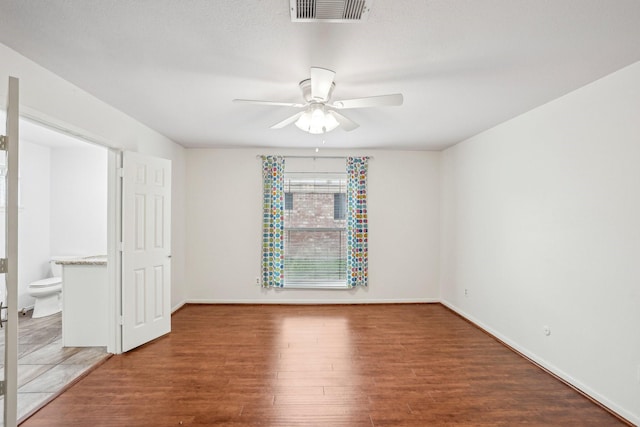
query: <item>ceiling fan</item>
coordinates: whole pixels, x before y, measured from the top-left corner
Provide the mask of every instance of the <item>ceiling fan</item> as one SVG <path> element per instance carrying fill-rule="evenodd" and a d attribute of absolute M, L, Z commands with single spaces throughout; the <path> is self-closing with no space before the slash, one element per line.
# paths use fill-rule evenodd
<path fill-rule="evenodd" d="M 301 111 L 273 125 L 270 129 L 280 129 L 292 123 L 302 130 L 312 134 L 320 134 L 328 132 L 340 126 L 344 131 L 351 131 L 360 126 L 336 110 L 388 106 L 398 106 L 403 104 L 403 94 L 392 94 L 335 101 L 331 102 L 331 96 L 335 87 L 334 79 L 335 75 L 334 71 L 318 67 L 310 67 L 310 78 L 303 80 L 299 84 L 305 103 L 295 103 L 240 99 L 234 99 L 233 102 L 239 102 L 263 105 L 280 106 L 301 108 Z"/>

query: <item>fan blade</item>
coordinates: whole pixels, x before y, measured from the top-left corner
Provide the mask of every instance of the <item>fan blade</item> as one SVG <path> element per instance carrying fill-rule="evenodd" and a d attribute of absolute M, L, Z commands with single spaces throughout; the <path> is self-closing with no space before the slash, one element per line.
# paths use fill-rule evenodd
<path fill-rule="evenodd" d="M 310 72 L 311 86 L 311 94 L 312 98 L 318 101 L 325 102 L 327 101 L 334 81 L 335 72 L 327 69 L 316 67 L 312 67 Z"/>
<path fill-rule="evenodd" d="M 398 106 L 403 104 L 403 94 L 391 94 L 389 95 L 384 95 L 361 98 L 337 101 L 331 106 L 340 109 L 363 108 L 385 106 Z"/>
<path fill-rule="evenodd" d="M 341 128 L 346 131 L 350 131 L 355 129 L 359 127 L 359 124 L 358 124 L 345 116 L 333 110 L 328 110 L 328 113 L 332 115 L 338 122 L 339 123 Z"/>
<path fill-rule="evenodd" d="M 283 120 L 282 121 L 277 123 L 270 127 L 272 129 L 280 129 L 296 121 L 304 112 L 305 111 L 301 111 Z"/>
<path fill-rule="evenodd" d="M 278 106 L 295 107 L 301 107 L 305 106 L 305 104 L 295 103 L 290 103 L 270 101 L 255 100 L 239 99 L 233 99 L 233 102 L 248 103 L 260 105 Z"/>

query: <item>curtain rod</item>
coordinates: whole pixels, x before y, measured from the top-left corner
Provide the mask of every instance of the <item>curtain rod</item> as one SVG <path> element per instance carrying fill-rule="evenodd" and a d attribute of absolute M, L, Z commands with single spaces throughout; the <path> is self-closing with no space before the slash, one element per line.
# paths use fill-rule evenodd
<path fill-rule="evenodd" d="M 287 156 L 280 156 L 282 157 L 287 158 L 308 159 L 306 158 L 317 159 L 348 159 L 346 158 L 350 156 L 301 156 L 297 155 Z M 373 159 L 373 157 L 371 156 L 352 156 L 355 157 L 365 157 L 368 159 Z M 256 158 L 260 159 L 266 155 L 257 155 Z"/>

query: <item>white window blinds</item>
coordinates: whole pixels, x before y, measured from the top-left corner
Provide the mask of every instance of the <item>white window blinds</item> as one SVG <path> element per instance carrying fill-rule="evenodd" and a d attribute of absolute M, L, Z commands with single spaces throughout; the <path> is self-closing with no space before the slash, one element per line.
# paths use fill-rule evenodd
<path fill-rule="evenodd" d="M 347 177 L 346 173 L 330 172 L 285 172 L 284 181 L 285 203 L 284 226 L 285 230 L 284 245 L 285 254 L 284 267 L 284 287 L 326 287 L 335 288 L 346 287 L 346 197 Z"/>

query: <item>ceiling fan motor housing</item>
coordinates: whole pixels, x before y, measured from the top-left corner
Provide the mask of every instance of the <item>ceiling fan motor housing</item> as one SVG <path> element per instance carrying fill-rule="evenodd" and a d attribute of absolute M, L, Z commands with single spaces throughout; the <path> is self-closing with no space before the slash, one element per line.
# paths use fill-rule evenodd
<path fill-rule="evenodd" d="M 333 91 L 335 87 L 335 82 L 332 82 L 326 98 L 326 99 L 313 98 L 312 96 L 311 83 L 311 79 L 305 79 L 300 82 L 299 85 L 303 95 L 303 98 L 309 103 L 324 103 L 328 102 L 332 95 Z"/>

